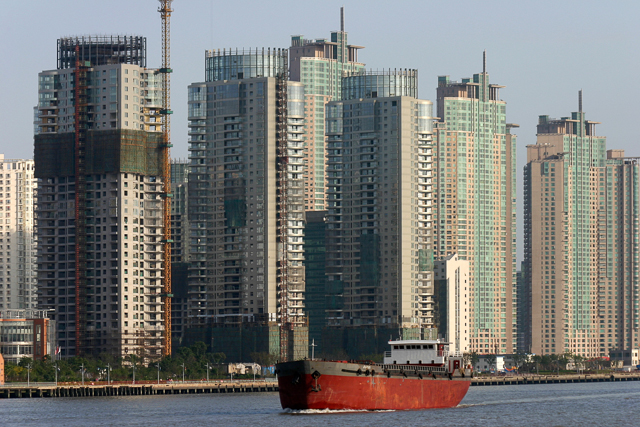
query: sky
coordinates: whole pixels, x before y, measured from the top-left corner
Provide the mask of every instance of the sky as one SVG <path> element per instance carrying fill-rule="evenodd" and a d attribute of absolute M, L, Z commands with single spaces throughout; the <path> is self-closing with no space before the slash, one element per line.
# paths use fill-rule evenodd
<path fill-rule="evenodd" d="M 413 68 L 419 71 L 419 98 L 434 100 L 438 75 L 449 75 L 453 81 L 482 72 L 482 52 L 486 50 L 490 82 L 506 86 L 499 95 L 507 103 L 507 122 L 521 125 L 513 133 L 517 134 L 518 224 L 522 223 L 522 169 L 526 161 L 526 145 L 534 144 L 538 116 L 565 117 L 578 110 L 578 90 L 583 89 L 583 106 L 587 119 L 598 121 L 597 134 L 607 136 L 608 148 L 624 148 L 627 156 L 640 156 L 636 128 L 628 125 L 637 120 L 640 86 L 629 83 L 640 68 L 640 57 L 638 53 L 640 2 L 619 0 L 605 2 L 592 0 L 485 1 L 369 0 L 269 0 L 255 1 L 174 0 L 171 21 L 171 93 L 173 158 L 187 158 L 187 85 L 204 80 L 204 51 L 208 49 L 263 47 L 289 48 L 291 35 L 303 35 L 309 38 L 329 38 L 331 31 L 339 30 L 339 7 L 345 6 L 345 27 L 351 44 L 363 46 L 358 59 L 372 69 Z M 33 158 L 33 108 L 37 102 L 37 72 L 56 68 L 56 40 L 60 37 L 82 35 L 141 35 L 147 37 L 149 68 L 161 66 L 161 23 L 157 0 L 24 0 L 3 2 L 3 12 L 0 16 L 0 34 L 2 38 L 0 78 L 0 151 L 7 158 Z M 522 240 L 518 238 L 519 254 Z"/>

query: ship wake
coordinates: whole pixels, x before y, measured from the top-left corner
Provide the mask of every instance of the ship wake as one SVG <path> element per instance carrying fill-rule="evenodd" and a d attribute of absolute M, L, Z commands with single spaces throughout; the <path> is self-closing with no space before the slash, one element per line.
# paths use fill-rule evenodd
<path fill-rule="evenodd" d="M 282 414 L 287 415 L 313 415 L 330 414 L 351 413 L 374 412 L 396 412 L 393 410 L 367 410 L 335 409 L 311 409 L 295 410 L 287 408 L 283 410 Z"/>

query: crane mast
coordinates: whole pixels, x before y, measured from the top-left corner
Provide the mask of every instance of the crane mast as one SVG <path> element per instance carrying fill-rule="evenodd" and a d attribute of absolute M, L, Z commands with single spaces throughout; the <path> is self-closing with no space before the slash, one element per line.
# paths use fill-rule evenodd
<path fill-rule="evenodd" d="M 162 66 L 158 71 L 162 77 L 162 108 L 160 112 L 162 123 L 162 142 L 160 147 L 162 162 L 163 192 L 163 261 L 162 294 L 164 314 L 164 356 L 170 356 L 172 351 L 171 330 L 171 283 L 172 279 L 171 270 L 171 224 L 170 220 L 171 204 L 171 185 L 170 152 L 170 116 L 172 112 L 170 108 L 170 75 L 173 70 L 170 67 L 170 19 L 172 11 L 171 5 L 173 0 L 159 0 L 160 4 L 158 11 L 161 15 L 162 25 Z"/>

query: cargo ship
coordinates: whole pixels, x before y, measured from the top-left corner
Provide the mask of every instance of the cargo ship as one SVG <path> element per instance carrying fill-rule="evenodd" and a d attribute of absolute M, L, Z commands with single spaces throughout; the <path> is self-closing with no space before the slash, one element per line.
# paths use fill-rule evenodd
<path fill-rule="evenodd" d="M 276 364 L 281 405 L 283 409 L 376 410 L 414 410 L 436 408 L 450 408 L 458 405 L 467 393 L 473 373 L 471 365 L 464 366 L 462 354 L 458 352 L 449 352 L 449 343 L 438 340 L 398 340 L 389 342 L 391 349 L 385 353 L 383 363 L 376 363 L 365 361 L 351 361 L 301 360 Z"/>

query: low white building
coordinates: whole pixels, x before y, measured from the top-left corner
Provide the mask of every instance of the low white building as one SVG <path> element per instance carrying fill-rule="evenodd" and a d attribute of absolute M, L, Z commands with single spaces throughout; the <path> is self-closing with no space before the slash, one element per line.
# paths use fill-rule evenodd
<path fill-rule="evenodd" d="M 443 259 L 434 261 L 435 281 L 435 286 L 438 304 L 437 317 L 439 332 L 446 341 L 450 342 L 450 350 L 464 352 L 469 352 L 469 261 L 460 259 L 456 253 Z"/>

